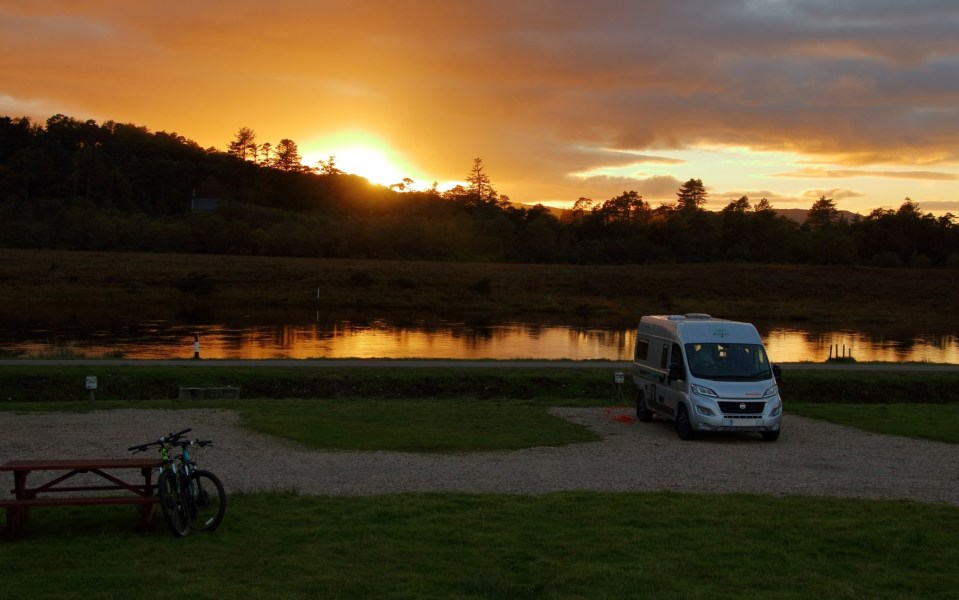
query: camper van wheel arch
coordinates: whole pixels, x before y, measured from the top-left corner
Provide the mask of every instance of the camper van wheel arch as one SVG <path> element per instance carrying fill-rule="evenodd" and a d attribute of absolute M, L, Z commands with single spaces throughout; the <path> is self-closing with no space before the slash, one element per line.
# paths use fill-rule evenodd
<path fill-rule="evenodd" d="M 688 412 L 686 407 L 684 404 L 680 404 L 677 409 L 677 412 L 675 420 L 675 425 L 677 433 L 680 439 L 687 441 L 695 439 L 696 435 L 689 418 Z"/>
<path fill-rule="evenodd" d="M 652 413 L 648 407 L 645 400 L 645 394 L 642 389 L 638 389 L 635 398 L 636 418 L 642 422 L 651 422 L 653 418 Z"/>

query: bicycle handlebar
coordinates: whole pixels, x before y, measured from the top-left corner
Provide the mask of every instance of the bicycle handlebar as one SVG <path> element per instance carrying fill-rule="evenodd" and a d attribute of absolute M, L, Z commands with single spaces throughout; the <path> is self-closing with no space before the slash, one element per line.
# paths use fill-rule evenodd
<path fill-rule="evenodd" d="M 166 436 L 162 437 L 155 441 L 150 442 L 129 447 L 127 451 L 136 452 L 146 451 L 151 446 L 157 445 L 162 446 L 166 444 L 173 444 L 179 442 L 182 436 L 191 431 L 191 428 L 187 428 L 176 433 L 171 433 Z"/>
<path fill-rule="evenodd" d="M 196 439 L 194 440 L 177 440 L 169 443 L 172 445 L 183 447 L 195 445 L 197 446 L 204 447 L 213 444 L 212 440 L 202 440 Z"/>

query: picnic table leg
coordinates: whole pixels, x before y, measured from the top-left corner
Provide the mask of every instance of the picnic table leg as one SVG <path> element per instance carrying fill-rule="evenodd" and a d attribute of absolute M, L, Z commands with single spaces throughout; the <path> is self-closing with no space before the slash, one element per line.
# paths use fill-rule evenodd
<path fill-rule="evenodd" d="M 152 529 L 153 520 L 157 504 L 153 503 L 154 504 L 148 504 L 137 506 L 140 514 L 140 527 L 141 531 L 148 531 Z"/>
<path fill-rule="evenodd" d="M 12 541 L 16 539 L 20 526 L 26 519 L 24 514 L 25 508 L 21 507 L 6 507 L 6 524 L 3 531 L 3 535 L 4 539 Z"/>
<path fill-rule="evenodd" d="M 13 522 L 13 537 L 15 537 L 20 525 L 24 524 L 30 517 L 30 507 L 18 507 L 16 508 L 8 508 L 8 524 Z M 14 492 L 17 499 L 23 499 L 33 497 L 26 492 L 26 483 L 27 477 L 30 471 L 15 471 L 14 476 L 15 488 Z M 14 510 L 14 517 L 11 521 L 9 512 Z"/>
<path fill-rule="evenodd" d="M 140 513 L 140 527 L 142 531 L 147 531 L 152 528 L 152 525 L 157 503 L 139 505 L 138 509 Z M 144 479 L 144 492 L 145 496 L 150 497 L 155 495 L 156 490 L 153 489 L 152 480 L 153 468 L 142 468 L 141 473 Z"/>

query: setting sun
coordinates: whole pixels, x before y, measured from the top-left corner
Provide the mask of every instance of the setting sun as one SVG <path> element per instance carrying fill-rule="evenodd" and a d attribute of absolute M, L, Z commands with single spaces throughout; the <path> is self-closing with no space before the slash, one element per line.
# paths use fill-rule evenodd
<path fill-rule="evenodd" d="M 406 178 L 415 179 L 415 175 L 405 160 L 381 140 L 370 134 L 353 132 L 347 132 L 324 138 L 305 144 L 303 155 L 303 163 L 314 168 L 321 161 L 327 161 L 331 156 L 335 158 L 335 166 L 345 173 L 358 175 L 364 177 L 372 183 L 388 186 L 401 182 Z"/>

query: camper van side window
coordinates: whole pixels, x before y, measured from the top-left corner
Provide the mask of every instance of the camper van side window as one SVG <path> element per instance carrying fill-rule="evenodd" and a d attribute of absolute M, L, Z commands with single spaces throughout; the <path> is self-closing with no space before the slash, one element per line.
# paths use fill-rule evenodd
<path fill-rule="evenodd" d="M 683 358 L 682 351 L 679 345 L 674 343 L 672 346 L 672 363 L 679 365 L 683 368 Z"/>
<path fill-rule="evenodd" d="M 663 343 L 662 351 L 661 364 L 661 368 L 666 369 L 668 365 L 669 346 Z"/>
<path fill-rule="evenodd" d="M 648 340 L 638 338 L 635 346 L 634 361 L 639 362 L 648 360 L 648 352 L 649 344 Z"/>

